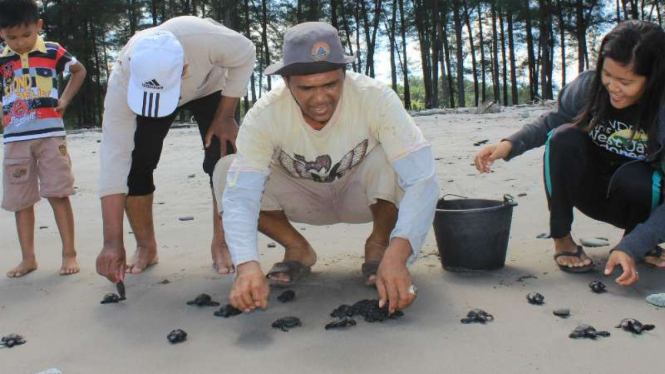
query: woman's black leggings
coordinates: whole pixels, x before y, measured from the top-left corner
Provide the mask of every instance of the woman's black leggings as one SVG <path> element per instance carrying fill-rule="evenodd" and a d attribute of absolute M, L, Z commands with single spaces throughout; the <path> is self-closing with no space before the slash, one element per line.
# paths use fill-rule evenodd
<path fill-rule="evenodd" d="M 546 190 L 550 212 L 550 233 L 553 238 L 562 238 L 570 233 L 573 220 L 573 208 L 575 207 L 593 219 L 608 223 L 623 229 L 628 233 L 638 224 L 644 221 L 650 216 L 651 210 L 660 205 L 662 192 L 661 174 L 644 161 L 625 161 L 611 154 L 593 143 L 587 134 L 570 125 L 566 125 L 553 130 L 547 143 L 544 159 L 544 174 Z"/>

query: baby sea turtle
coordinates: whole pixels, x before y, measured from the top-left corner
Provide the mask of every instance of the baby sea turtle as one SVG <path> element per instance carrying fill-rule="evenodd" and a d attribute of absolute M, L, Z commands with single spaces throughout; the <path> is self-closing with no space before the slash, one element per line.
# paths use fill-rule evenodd
<path fill-rule="evenodd" d="M 286 290 L 280 294 L 277 298 L 280 301 L 284 303 L 285 303 L 294 299 L 296 295 L 294 291 L 290 290 Z"/>
<path fill-rule="evenodd" d="M 346 304 L 343 304 L 339 306 L 330 313 L 330 316 L 337 319 L 342 319 L 345 317 L 351 317 L 358 315 L 362 316 L 366 322 L 382 322 L 388 319 L 393 319 L 404 316 L 403 311 L 396 311 L 391 314 L 390 315 L 388 305 L 385 305 L 381 308 L 379 308 L 379 299 L 363 299 L 350 306 Z"/>
<path fill-rule="evenodd" d="M 649 331 L 654 329 L 656 325 L 650 324 L 643 324 L 639 321 L 635 319 L 629 318 L 625 318 L 621 320 L 619 325 L 615 326 L 617 328 L 621 328 L 626 331 L 632 332 L 636 334 L 640 334 L 644 331 Z"/>
<path fill-rule="evenodd" d="M 16 334 L 10 334 L 6 336 L 5 336 L 0 339 L 0 345 L 5 346 L 3 347 L 11 348 L 15 346 L 24 344 L 27 342 L 26 341 L 22 335 Z"/>
<path fill-rule="evenodd" d="M 298 326 L 302 326 L 302 324 L 299 318 L 291 316 L 286 316 L 288 317 L 283 317 L 278 319 L 272 323 L 272 327 L 281 329 L 283 331 L 288 332 L 290 328 L 292 328 Z"/>
<path fill-rule="evenodd" d="M 610 333 L 607 331 L 597 331 L 594 327 L 585 324 L 581 324 L 576 327 L 569 335 L 569 337 L 574 339 L 581 338 L 586 338 L 595 339 L 599 336 L 604 337 L 610 337 Z"/>
<path fill-rule="evenodd" d="M 242 311 L 234 307 L 230 304 L 226 304 L 226 305 L 222 307 L 217 311 L 213 313 L 215 316 L 222 317 L 226 318 L 242 314 Z"/>
<path fill-rule="evenodd" d="M 589 283 L 589 286 L 594 293 L 602 293 L 606 291 L 606 286 L 601 281 L 597 281 L 597 280 Z"/>
<path fill-rule="evenodd" d="M 187 301 L 186 305 L 196 305 L 200 307 L 205 306 L 217 306 L 221 305 L 217 302 L 213 301 L 210 295 L 203 293 L 199 295 L 193 300 Z"/>
<path fill-rule="evenodd" d="M 537 292 L 531 292 L 526 295 L 527 301 L 531 304 L 538 305 L 542 305 L 544 302 L 544 296 L 541 294 Z"/>
<path fill-rule="evenodd" d="M 346 304 L 342 304 L 332 311 L 330 314 L 331 317 L 338 318 L 350 317 L 354 315 L 353 310 L 351 306 Z"/>
<path fill-rule="evenodd" d="M 474 323 L 480 323 L 484 324 L 484 323 L 493 321 L 494 319 L 493 315 L 490 314 L 481 309 L 476 308 L 472 310 L 467 313 L 467 318 L 461 319 L 461 323 L 465 324 Z"/>
<path fill-rule="evenodd" d="M 341 328 L 349 326 L 354 326 L 356 325 L 356 321 L 352 318 L 347 316 L 343 316 L 345 317 L 335 319 L 335 320 L 325 325 L 325 329 L 327 330 L 337 328 Z"/>
<path fill-rule="evenodd" d="M 363 316 L 364 320 L 371 323 L 376 322 L 382 322 L 387 319 L 393 319 L 404 316 L 403 311 L 396 311 L 392 314 L 389 313 L 389 309 L 387 304 L 380 308 L 379 307 L 379 299 L 366 299 L 356 302 L 351 308 L 351 315 L 349 316 L 359 315 Z"/>
<path fill-rule="evenodd" d="M 566 308 L 558 308 L 553 311 L 553 314 L 557 316 L 562 318 L 566 318 L 570 316 L 570 310 Z"/>
<path fill-rule="evenodd" d="M 187 338 L 187 334 L 184 330 L 180 329 L 175 329 L 170 332 L 167 336 L 168 341 L 172 343 L 173 344 L 180 343 L 186 340 Z"/>
<path fill-rule="evenodd" d="M 107 293 L 100 302 L 100 304 L 117 303 L 120 301 L 127 299 L 114 293 Z"/>

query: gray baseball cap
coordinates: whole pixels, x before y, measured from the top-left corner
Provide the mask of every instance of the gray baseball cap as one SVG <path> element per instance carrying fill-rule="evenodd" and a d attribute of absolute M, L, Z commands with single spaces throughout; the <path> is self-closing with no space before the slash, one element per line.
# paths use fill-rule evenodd
<path fill-rule="evenodd" d="M 320 22 L 306 22 L 297 25 L 287 30 L 283 43 L 283 61 L 269 66 L 263 71 L 267 75 L 273 75 L 277 74 L 286 76 L 297 75 L 308 75 L 335 70 L 355 61 L 357 57 L 345 55 L 337 29 L 326 23 Z"/>

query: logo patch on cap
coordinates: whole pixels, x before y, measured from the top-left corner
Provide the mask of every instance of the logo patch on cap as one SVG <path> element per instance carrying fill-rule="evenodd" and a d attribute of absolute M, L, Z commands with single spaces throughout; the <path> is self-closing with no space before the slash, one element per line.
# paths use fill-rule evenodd
<path fill-rule="evenodd" d="M 313 59 L 316 61 L 323 61 L 327 60 L 330 54 L 330 46 L 325 42 L 318 42 L 316 43 L 315 43 L 311 50 L 311 54 Z"/>
<path fill-rule="evenodd" d="M 165 88 L 155 79 L 151 79 L 153 80 L 147 81 L 142 83 L 142 87 L 145 88 L 160 90 L 162 90 Z"/>

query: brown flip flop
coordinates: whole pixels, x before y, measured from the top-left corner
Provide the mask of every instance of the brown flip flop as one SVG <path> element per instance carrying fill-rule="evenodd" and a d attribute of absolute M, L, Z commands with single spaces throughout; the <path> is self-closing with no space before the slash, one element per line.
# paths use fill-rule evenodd
<path fill-rule="evenodd" d="M 282 262 L 275 263 L 266 276 L 272 286 L 281 287 L 287 287 L 292 285 L 298 281 L 301 277 L 311 272 L 311 266 L 307 266 L 297 261 L 284 261 Z M 271 275 L 277 274 L 278 273 L 283 273 L 288 275 L 290 280 L 287 282 L 279 281 L 271 279 Z"/>
<path fill-rule="evenodd" d="M 369 277 L 376 274 L 378 270 L 380 264 L 380 260 L 375 260 L 373 261 L 367 261 L 363 263 L 361 267 L 361 271 L 365 280 L 365 285 L 369 281 Z"/>

